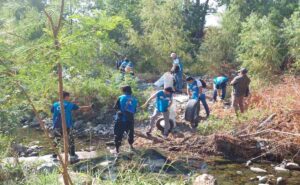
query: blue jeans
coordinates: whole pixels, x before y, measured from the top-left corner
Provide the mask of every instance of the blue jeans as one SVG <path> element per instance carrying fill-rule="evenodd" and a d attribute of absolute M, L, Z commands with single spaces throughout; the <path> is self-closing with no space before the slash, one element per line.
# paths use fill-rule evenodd
<path fill-rule="evenodd" d="M 175 74 L 176 87 L 175 88 L 176 92 L 182 92 L 183 84 L 183 78 L 182 80 L 183 77 L 182 72 L 179 72 Z"/>
<path fill-rule="evenodd" d="M 201 94 L 199 98 L 199 100 L 202 104 L 206 112 L 206 115 L 209 116 L 210 115 L 210 111 L 208 105 L 206 101 L 206 95 L 205 94 Z"/>
<path fill-rule="evenodd" d="M 214 85 L 213 100 L 216 101 L 217 99 L 218 93 L 218 89 L 221 89 L 222 93 L 221 95 L 221 99 L 224 100 L 226 95 L 226 86 L 228 85 L 224 84 L 216 85 L 214 83 Z"/>

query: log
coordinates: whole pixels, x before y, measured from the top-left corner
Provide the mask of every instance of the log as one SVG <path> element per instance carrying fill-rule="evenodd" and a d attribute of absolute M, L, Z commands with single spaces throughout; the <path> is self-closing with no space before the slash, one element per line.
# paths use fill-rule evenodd
<path fill-rule="evenodd" d="M 140 137 L 146 139 L 151 140 L 155 142 L 162 143 L 166 141 L 157 137 L 155 137 L 151 135 L 147 135 L 139 131 L 135 131 L 135 135 L 138 137 Z"/>

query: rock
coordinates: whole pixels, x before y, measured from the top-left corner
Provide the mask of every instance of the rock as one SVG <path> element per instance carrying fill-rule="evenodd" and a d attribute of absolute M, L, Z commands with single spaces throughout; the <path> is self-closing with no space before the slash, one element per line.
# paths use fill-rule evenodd
<path fill-rule="evenodd" d="M 270 184 L 260 183 L 257 185 L 268 185 Z"/>
<path fill-rule="evenodd" d="M 278 177 L 276 181 L 276 185 L 286 185 L 286 184 L 285 180 L 281 177 Z"/>
<path fill-rule="evenodd" d="M 29 127 L 28 125 L 25 125 L 21 128 L 25 129 Z"/>
<path fill-rule="evenodd" d="M 58 168 L 57 164 L 53 163 L 48 162 L 50 163 L 45 163 L 37 167 L 37 172 L 40 173 L 49 173 L 53 172 L 53 171 L 58 169 Z"/>
<path fill-rule="evenodd" d="M 260 177 L 259 175 L 258 179 L 259 183 L 266 183 L 268 181 L 268 177 L 266 176 L 264 176 Z"/>
<path fill-rule="evenodd" d="M 286 164 L 286 169 L 291 170 L 300 170 L 300 166 L 296 163 L 295 163 L 290 162 Z"/>
<path fill-rule="evenodd" d="M 203 174 L 203 175 L 198 176 L 193 183 L 193 185 L 217 185 L 217 180 L 211 175 L 207 174 Z"/>
<path fill-rule="evenodd" d="M 75 129 L 79 129 L 79 128 L 83 127 L 84 120 L 83 122 L 83 120 L 79 120 L 74 122 L 74 127 Z"/>
<path fill-rule="evenodd" d="M 289 173 L 289 170 L 281 167 L 279 167 L 278 166 L 274 168 L 277 173 Z"/>
<path fill-rule="evenodd" d="M 256 173 L 267 173 L 267 171 L 263 169 L 256 167 L 250 167 L 250 170 Z"/>
<path fill-rule="evenodd" d="M 146 149 L 141 157 L 143 161 L 143 162 L 150 171 L 160 171 L 165 165 L 167 161 L 167 158 L 155 150 L 153 149 Z"/>
<path fill-rule="evenodd" d="M 105 162 L 102 162 L 98 165 L 105 167 L 107 167 L 114 162 L 110 161 L 103 161 Z"/>
<path fill-rule="evenodd" d="M 83 173 L 69 172 L 70 177 L 72 180 L 72 182 L 76 182 L 76 185 L 92 185 L 93 181 L 92 177 L 91 177 L 88 175 Z M 59 184 L 64 185 L 64 183 L 62 175 L 60 175 L 59 180 Z"/>
<path fill-rule="evenodd" d="M 35 151 L 27 155 L 30 156 L 28 157 L 39 156 L 39 153 Z"/>
<path fill-rule="evenodd" d="M 242 175 L 244 173 L 242 171 L 238 171 L 236 172 L 238 175 Z"/>
<path fill-rule="evenodd" d="M 246 163 L 246 167 L 249 167 L 252 163 L 251 159 L 250 161 L 249 159 Z"/>
<path fill-rule="evenodd" d="M 28 149 L 29 148 L 21 144 L 20 144 L 15 143 L 11 145 L 12 150 L 17 153 L 19 154 L 24 153 L 26 153 Z"/>

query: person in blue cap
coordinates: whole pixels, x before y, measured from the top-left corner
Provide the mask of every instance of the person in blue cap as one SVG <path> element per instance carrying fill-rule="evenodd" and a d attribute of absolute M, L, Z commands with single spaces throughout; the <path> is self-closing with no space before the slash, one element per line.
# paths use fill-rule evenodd
<path fill-rule="evenodd" d="M 156 104 L 154 112 L 150 119 L 150 128 L 147 133 L 147 135 L 150 135 L 155 125 L 155 122 L 157 118 L 161 115 L 163 115 L 165 123 L 164 132 L 163 136 L 165 139 L 167 138 L 170 131 L 170 127 L 169 116 L 170 114 L 169 109 L 172 104 L 172 99 L 173 89 L 172 87 L 168 87 L 163 90 L 158 91 L 151 96 L 142 107 L 143 108 L 145 108 L 150 101 L 155 98 L 156 98 Z"/>
<path fill-rule="evenodd" d="M 176 53 L 171 53 L 170 57 L 171 57 L 173 61 L 173 65 L 171 70 L 174 74 L 176 82 L 175 89 L 176 92 L 178 93 L 182 93 L 183 83 L 183 65 L 181 61 L 178 57 Z"/>
<path fill-rule="evenodd" d="M 188 77 L 186 78 L 187 84 L 187 94 L 188 94 L 190 98 L 200 101 L 201 101 L 202 104 L 206 112 L 206 117 L 209 117 L 210 113 L 210 111 L 208 105 L 206 101 L 206 97 L 204 89 L 200 80 L 197 80 L 192 77 Z"/>
<path fill-rule="evenodd" d="M 132 95 L 132 90 L 130 86 L 124 86 L 120 89 L 122 89 L 123 95 L 119 96 L 119 97 L 114 107 L 117 111 L 114 128 L 115 144 L 116 149 L 116 153 L 119 153 L 119 151 L 124 133 L 128 133 L 128 142 L 130 146 L 130 147 L 133 151 L 134 135 L 134 116 L 137 110 L 137 103 L 138 105 L 137 99 L 133 96 Z"/>
<path fill-rule="evenodd" d="M 218 76 L 213 79 L 213 89 L 214 87 L 213 97 L 214 103 L 217 99 L 218 93 L 218 91 L 221 91 L 221 100 L 224 100 L 226 96 L 226 91 L 228 80 L 229 80 L 228 77 L 222 74 Z"/>
<path fill-rule="evenodd" d="M 76 160 L 78 156 L 75 153 L 75 144 L 74 137 L 73 125 L 72 112 L 78 110 L 87 110 L 93 107 L 91 106 L 93 105 L 87 106 L 79 106 L 76 104 L 71 102 L 70 99 L 70 93 L 64 91 L 63 93 L 64 103 L 65 115 L 67 130 L 68 135 L 69 139 L 69 148 L 70 160 Z M 56 102 L 55 102 L 51 108 L 51 111 L 53 115 L 53 129 L 54 141 L 54 145 L 57 146 L 60 144 L 63 133 L 62 126 L 61 113 L 60 102 L 58 101 Z M 57 159 L 57 155 L 53 153 L 52 157 L 55 161 Z"/>

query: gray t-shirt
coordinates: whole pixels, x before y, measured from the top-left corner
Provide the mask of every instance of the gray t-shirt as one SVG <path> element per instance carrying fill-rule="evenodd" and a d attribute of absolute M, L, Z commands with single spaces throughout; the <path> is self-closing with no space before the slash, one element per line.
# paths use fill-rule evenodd
<path fill-rule="evenodd" d="M 249 94 L 249 85 L 251 81 L 247 75 L 243 75 L 245 76 L 238 76 L 234 78 L 232 82 L 233 88 L 233 92 L 234 96 L 238 97 L 245 96 L 246 96 L 248 92 Z"/>

